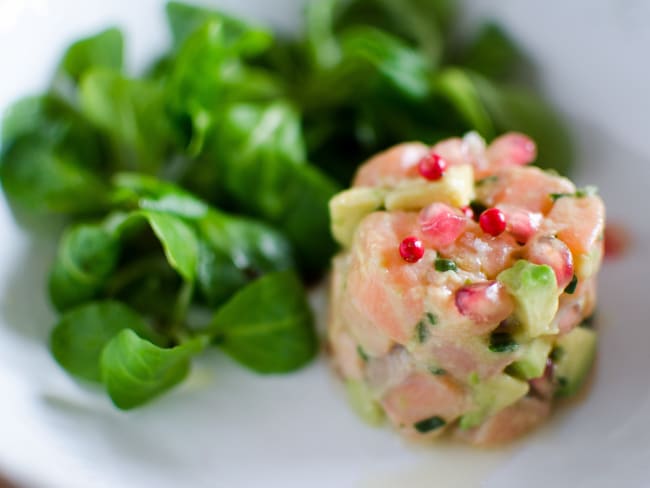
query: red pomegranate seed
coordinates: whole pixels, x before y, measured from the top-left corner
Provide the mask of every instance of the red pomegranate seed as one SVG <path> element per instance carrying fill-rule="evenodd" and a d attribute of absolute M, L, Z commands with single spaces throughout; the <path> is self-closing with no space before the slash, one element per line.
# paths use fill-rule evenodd
<path fill-rule="evenodd" d="M 423 256 L 424 252 L 424 248 L 421 240 L 415 237 L 411 236 L 404 239 L 400 244 L 399 248 L 400 256 L 406 261 L 410 263 L 414 263 L 420 260 Z"/>
<path fill-rule="evenodd" d="M 509 316 L 513 311 L 514 305 L 510 297 L 502 284 L 496 281 L 488 281 L 467 285 L 461 288 L 456 292 L 455 299 L 455 303 L 459 312 L 473 320 L 476 324 L 483 325 L 492 324 L 494 328 L 500 322 Z"/>
<path fill-rule="evenodd" d="M 495 139 L 489 146 L 486 151 L 487 158 L 493 168 L 503 167 L 513 165 L 524 165 L 534 161 L 537 155 L 537 150 L 535 142 L 526 135 L 514 132 L 510 132 Z"/>
<path fill-rule="evenodd" d="M 465 206 L 460 209 L 464 216 L 471 220 L 475 219 L 474 218 L 474 213 L 471 207 L 469 206 Z"/>
<path fill-rule="evenodd" d="M 461 215 L 459 211 L 443 203 L 436 202 L 423 209 L 420 214 L 419 219 L 420 227 L 424 235 L 423 237 L 427 244 L 437 249 L 447 246 L 454 242 L 463 232 L 467 224 L 466 219 Z"/>
<path fill-rule="evenodd" d="M 543 214 L 536 212 L 532 212 L 525 209 L 510 205 L 499 205 L 499 209 L 502 211 L 507 222 L 506 230 L 520 243 L 525 243 L 532 238 L 539 228 L 543 219 Z"/>
<path fill-rule="evenodd" d="M 420 160 L 418 164 L 418 171 L 421 176 L 430 181 L 440 180 L 447 168 L 447 162 L 437 154 L 431 153 Z"/>
<path fill-rule="evenodd" d="M 480 215 L 479 224 L 482 230 L 486 233 L 496 237 L 505 231 L 506 227 L 506 219 L 504 213 L 497 208 L 491 208 L 486 210 Z"/>

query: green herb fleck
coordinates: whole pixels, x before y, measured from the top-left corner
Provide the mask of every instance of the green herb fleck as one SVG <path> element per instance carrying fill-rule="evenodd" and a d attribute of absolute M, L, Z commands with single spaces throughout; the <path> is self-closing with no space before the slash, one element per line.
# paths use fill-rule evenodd
<path fill-rule="evenodd" d="M 428 332 L 427 326 L 423 320 L 421 320 L 416 326 L 416 331 L 417 341 L 421 344 L 425 342 L 429 335 L 429 330 Z"/>
<path fill-rule="evenodd" d="M 473 201 L 469 204 L 475 216 L 478 216 L 484 212 L 487 208 L 484 204 L 478 201 Z"/>
<path fill-rule="evenodd" d="M 453 271 L 457 271 L 457 266 L 454 261 L 449 259 L 437 258 L 434 264 L 436 271 L 440 272 Z"/>
<path fill-rule="evenodd" d="M 557 347 L 554 347 L 549 356 L 552 361 L 556 362 L 562 358 L 565 353 L 565 349 L 560 346 L 555 346 Z"/>
<path fill-rule="evenodd" d="M 472 372 L 468 377 L 468 383 L 473 386 L 475 386 L 479 384 L 480 382 L 480 378 L 477 372 Z"/>
<path fill-rule="evenodd" d="M 365 362 L 369 361 L 369 357 L 361 345 L 357 345 L 357 352 L 360 358 Z"/>
<path fill-rule="evenodd" d="M 422 420 L 415 423 L 414 427 L 418 432 L 423 433 L 427 433 L 440 428 L 446 425 L 446 421 L 438 416 L 433 416 L 433 417 Z"/>
<path fill-rule="evenodd" d="M 430 312 L 427 312 L 426 315 L 428 320 L 431 325 L 437 325 L 438 321 L 438 317 L 434 314 Z"/>
<path fill-rule="evenodd" d="M 558 377 L 557 380 L 558 385 L 560 388 L 564 388 L 568 385 L 568 381 L 567 378 L 563 377 Z"/>
<path fill-rule="evenodd" d="M 490 342 L 489 349 L 493 352 L 501 353 L 502 352 L 512 352 L 518 349 L 519 344 L 515 342 L 510 334 L 506 333 L 493 333 L 490 338 Z"/>
<path fill-rule="evenodd" d="M 563 291 L 568 294 L 573 294 L 575 291 L 578 283 L 578 279 L 576 275 L 574 274 L 571 281 L 570 282 Z"/>
<path fill-rule="evenodd" d="M 554 202 L 561 198 L 565 197 L 569 197 L 582 198 L 595 195 L 598 191 L 597 187 L 589 185 L 583 188 L 579 189 L 574 193 L 550 193 L 549 196 Z"/>
<path fill-rule="evenodd" d="M 429 370 L 433 375 L 440 376 L 447 374 L 447 371 L 444 369 L 439 367 L 433 366 L 434 367 L 430 367 Z"/>
<path fill-rule="evenodd" d="M 596 195 L 598 190 L 596 186 L 589 185 L 577 190 L 575 194 L 576 197 L 579 198 Z"/>
<path fill-rule="evenodd" d="M 554 202 L 563 197 L 570 197 L 574 195 L 575 194 L 569 193 L 550 193 L 549 196 L 552 200 Z"/>

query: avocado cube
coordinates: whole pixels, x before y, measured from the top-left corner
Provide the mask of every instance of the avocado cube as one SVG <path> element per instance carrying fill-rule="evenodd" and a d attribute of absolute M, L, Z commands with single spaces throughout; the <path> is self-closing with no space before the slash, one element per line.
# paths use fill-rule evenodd
<path fill-rule="evenodd" d="M 331 230 L 334 237 L 339 243 L 346 247 L 351 245 L 356 229 L 365 216 L 382 207 L 384 198 L 384 191 L 376 188 L 360 187 L 356 187 L 339 193 L 332 198 L 329 203 L 329 207 L 331 223 Z"/>
<path fill-rule="evenodd" d="M 592 368 L 596 354 L 597 346 L 597 334 L 592 330 L 581 327 L 577 327 L 571 331 L 558 339 L 556 344 L 556 348 L 559 352 L 558 357 L 555 362 L 555 367 L 554 372 L 558 387 L 556 391 L 556 396 L 561 397 L 566 397 L 571 396 L 578 392 L 587 378 Z"/>
<path fill-rule="evenodd" d="M 445 172 L 443 177 L 437 181 L 427 181 L 421 178 L 413 180 L 406 180 L 402 182 L 393 190 L 386 195 L 386 210 L 419 210 L 435 202 L 441 202 L 456 207 L 467 206 L 474 197 L 474 190 L 473 169 L 471 165 L 450 166 Z"/>
<path fill-rule="evenodd" d="M 474 408 L 463 415 L 460 420 L 460 425 L 461 429 L 467 429 L 475 427 L 481 424 L 487 418 L 505 408 L 513 404 L 528 393 L 529 387 L 528 383 L 514 378 L 505 374 L 501 374 L 479 383 L 473 386 L 473 393 Z"/>
<path fill-rule="evenodd" d="M 364 382 L 357 380 L 347 380 L 345 384 L 347 396 L 350 405 L 357 415 L 365 422 L 370 425 L 379 425 L 383 421 L 384 413 L 380 405 L 375 401 L 369 388 Z"/>
<path fill-rule="evenodd" d="M 524 339 L 532 339 L 543 335 L 554 334 L 558 332 L 557 326 L 552 323 L 554 317 L 558 309 L 558 298 L 560 293 L 558 289 L 554 271 L 547 265 L 537 265 L 525 260 L 519 260 L 510 268 L 503 271 L 497 276 L 497 280 L 503 283 L 509 293 L 515 301 L 515 315 L 521 326 L 520 336 Z"/>
<path fill-rule="evenodd" d="M 529 343 L 522 346 L 519 351 L 520 357 L 508 367 L 510 373 L 519 378 L 527 380 L 541 377 L 545 372 L 547 360 L 552 348 L 552 339 L 545 337 L 541 337 L 535 339 Z"/>

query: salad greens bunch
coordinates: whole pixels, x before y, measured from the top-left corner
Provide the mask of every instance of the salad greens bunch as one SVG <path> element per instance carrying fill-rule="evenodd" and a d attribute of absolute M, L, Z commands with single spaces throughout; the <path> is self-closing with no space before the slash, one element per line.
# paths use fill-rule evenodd
<path fill-rule="evenodd" d="M 217 11 L 171 2 L 166 9 L 172 36 L 172 47 L 139 78 L 124 72 L 124 35 L 115 27 L 76 42 L 66 50 L 46 93 L 17 101 L 3 119 L 0 176 L 9 203 L 37 213 L 65 215 L 68 220 L 48 282 L 50 300 L 61 316 L 51 334 L 50 348 L 59 364 L 77 378 L 103 384 L 115 405 L 123 410 L 140 406 L 185 379 L 193 357 L 214 345 L 245 366 L 260 373 L 284 373 L 301 367 L 317 354 L 318 343 L 303 283 L 320 277 L 336 249 L 329 232 L 327 203 L 366 157 L 396 142 L 418 139 L 428 142 L 474 129 L 489 139 L 507 130 L 525 131 L 538 141 L 542 165 L 569 160 L 571 144 L 555 112 L 529 89 L 514 85 L 526 60 L 500 28 L 488 23 L 469 43 L 456 40 L 452 28 L 457 5 L 451 0 L 318 0 L 309 3 L 302 32 L 287 38 Z"/>

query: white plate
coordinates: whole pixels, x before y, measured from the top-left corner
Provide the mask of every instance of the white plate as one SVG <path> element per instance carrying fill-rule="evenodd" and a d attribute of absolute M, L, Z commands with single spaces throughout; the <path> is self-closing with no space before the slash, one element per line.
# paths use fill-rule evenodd
<path fill-rule="evenodd" d="M 423 449 L 406 446 L 389 430 L 367 428 L 351 414 L 323 359 L 294 375 L 262 378 L 246 372 L 215 352 L 198 362 L 187 384 L 146 408 L 128 414 L 115 410 L 101 394 L 83 389 L 56 367 L 44 345 L 53 316 L 44 299 L 44 274 L 52 257 L 54 222 L 40 222 L 39 235 L 30 237 L 16 225 L 4 201 L 0 204 L 0 471 L 30 486 L 69 487 L 371 487 L 486 486 L 491 487 L 650 486 L 650 399 L 647 375 L 650 368 L 647 285 L 650 268 L 646 250 L 650 248 L 649 190 L 650 172 L 650 99 L 646 91 L 650 78 L 647 49 L 650 44 L 650 4 L 641 0 L 618 1 L 504 0 L 495 7 L 487 0 L 474 0 L 471 18 L 486 13 L 504 22 L 540 63 L 544 89 L 572 120 L 582 154 L 578 182 L 599 184 L 612 219 L 627 224 L 634 234 L 634 247 L 624 258 L 604 265 L 600 290 L 601 353 L 594 387 L 585 402 L 557 413 L 548 426 L 507 449 L 489 452 L 444 445 Z M 161 1 L 0 0 L 0 110 L 16 97 L 43 87 L 62 48 L 71 40 L 114 21 L 127 28 L 131 65 L 139 66 L 162 48 L 166 40 Z M 287 28 L 295 23 L 301 0 L 239 1 L 214 2 L 241 13 L 249 13 Z"/>

